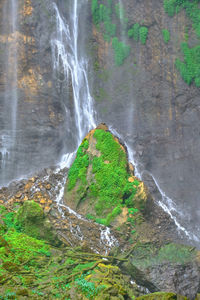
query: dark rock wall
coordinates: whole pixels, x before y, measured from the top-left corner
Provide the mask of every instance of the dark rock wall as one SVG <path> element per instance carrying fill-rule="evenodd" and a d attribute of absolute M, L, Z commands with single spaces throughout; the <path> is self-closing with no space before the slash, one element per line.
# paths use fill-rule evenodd
<path fill-rule="evenodd" d="M 112 45 L 103 40 L 102 34 L 93 27 L 93 37 L 91 43 L 94 52 L 93 57 L 94 64 L 93 93 L 100 120 L 114 127 L 131 146 L 134 151 L 136 160 L 141 171 L 145 170 L 153 175 L 166 195 L 173 199 L 178 206 L 178 210 L 183 212 L 182 222 L 186 225 L 199 226 L 199 218 L 200 212 L 198 206 L 200 188 L 199 184 L 200 166 L 199 146 L 200 148 L 199 130 L 200 120 L 199 89 L 193 85 L 189 86 L 183 81 L 174 64 L 177 57 L 182 58 L 180 45 L 184 38 L 187 27 L 191 28 L 190 20 L 186 16 L 184 10 L 174 17 L 170 17 L 164 12 L 163 1 L 149 0 L 151 1 L 124 0 L 123 2 L 129 22 L 129 26 L 137 22 L 148 27 L 149 33 L 146 45 L 142 45 L 126 37 L 125 42 L 131 46 L 131 53 L 122 66 L 118 67 L 114 64 Z M 168 44 L 163 42 L 162 31 L 165 28 L 169 30 L 171 38 Z M 195 44 L 195 34 L 191 35 L 188 42 L 191 46 Z M 120 39 L 120 32 L 116 33 Z"/>
<path fill-rule="evenodd" d="M 34 1 L 28 0 L 18 0 L 17 23 L 17 28 L 15 34 L 17 37 L 17 92 L 18 98 L 17 105 L 16 128 L 16 138 L 13 143 L 12 132 L 8 131 L 8 136 L 12 141 L 12 145 L 8 145 L 7 149 L 9 153 L 6 161 L 3 161 L 3 154 L 0 155 L 0 185 L 7 184 L 9 181 L 22 176 L 39 169 L 44 166 L 48 166 L 57 162 L 63 153 L 67 152 L 66 149 L 73 150 L 73 132 L 67 129 L 66 112 L 64 108 L 64 102 L 69 102 L 69 94 L 62 93 L 64 87 L 61 86 L 59 78 L 62 74 L 57 77 L 53 70 L 51 47 L 50 41 L 55 34 L 55 12 L 52 5 L 53 1 L 49 0 Z M 10 39 L 12 39 L 9 28 L 5 28 L 5 19 L 11 22 L 12 14 L 10 9 L 4 10 L 9 1 L 1 1 L 0 8 L 0 48 L 1 50 L 0 61 L 0 133 L 2 138 L 5 130 L 10 128 L 8 123 L 12 121 L 8 116 L 12 110 L 13 103 L 11 101 L 5 104 L 6 84 L 4 77 L 6 70 L 7 58 L 6 54 L 10 46 Z M 0 151 L 3 147 L 3 142 L 0 138 Z M 66 82 L 65 88 L 70 83 Z"/>

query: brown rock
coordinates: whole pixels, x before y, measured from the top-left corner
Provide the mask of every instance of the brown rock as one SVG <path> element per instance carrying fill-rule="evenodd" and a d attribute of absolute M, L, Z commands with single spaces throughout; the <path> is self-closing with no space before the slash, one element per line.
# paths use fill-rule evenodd
<path fill-rule="evenodd" d="M 22 197 L 22 193 L 21 192 L 17 192 L 15 196 L 17 199 L 18 197 L 18 199 Z"/>
<path fill-rule="evenodd" d="M 46 199 L 42 198 L 41 200 L 40 198 L 40 204 L 45 204 L 46 203 Z"/>
<path fill-rule="evenodd" d="M 47 190 L 50 190 L 51 188 L 51 184 L 46 184 L 46 186 L 45 186 Z"/>

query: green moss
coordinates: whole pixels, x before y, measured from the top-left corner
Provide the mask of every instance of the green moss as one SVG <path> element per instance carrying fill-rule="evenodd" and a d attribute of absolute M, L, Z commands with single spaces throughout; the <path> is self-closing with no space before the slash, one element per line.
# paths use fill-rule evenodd
<path fill-rule="evenodd" d="M 26 201 L 23 205 L 18 211 L 14 220 L 14 224 L 16 228 L 30 236 L 39 239 L 43 239 L 49 242 L 49 243 L 58 245 L 60 242 L 56 236 L 50 223 L 45 217 L 44 213 L 42 209 L 39 205 L 39 204 L 33 201 Z"/>
<path fill-rule="evenodd" d="M 81 297 L 85 299 L 104 299 L 104 290 L 106 291 L 107 299 L 110 299 L 113 294 L 112 286 L 115 286 L 116 294 L 128 295 L 128 288 L 126 288 L 126 282 L 121 274 L 119 269 L 110 265 L 110 262 L 114 259 L 108 257 L 106 261 L 98 254 L 83 253 L 80 247 L 74 248 L 63 248 L 53 247 L 44 241 L 33 238 L 24 233 L 17 232 L 14 226 L 10 226 L 11 222 L 16 219 L 16 212 L 13 212 L 11 220 L 6 226 L 6 217 L 2 221 L 5 230 L 4 234 L 0 236 L 0 256 L 1 260 L 0 267 L 0 299 L 4 300 L 9 299 L 71 299 L 71 295 L 74 295 L 74 299 L 78 299 Z M 8 214 L 7 210 L 2 208 L 3 214 Z M 108 264 L 103 266 L 102 262 Z"/>
<path fill-rule="evenodd" d="M 189 85 L 194 81 L 195 85 L 200 88 L 200 47 L 199 45 L 195 47 L 191 48 L 190 49 L 187 43 L 182 43 L 181 48 L 184 56 L 184 60 L 182 62 L 180 59 L 176 59 L 175 63 L 176 67 L 179 71 L 184 81 Z"/>
<path fill-rule="evenodd" d="M 158 255 L 158 259 L 161 263 L 162 262 L 182 263 L 182 264 L 190 261 L 195 255 L 195 250 L 191 251 L 191 248 L 186 246 L 172 243 L 171 243 L 164 246 L 159 250 Z"/>
<path fill-rule="evenodd" d="M 144 26 L 142 26 L 141 28 L 140 26 L 139 33 L 139 38 L 140 42 L 144 45 L 146 44 L 146 42 L 148 35 L 148 28 Z"/>
<path fill-rule="evenodd" d="M 102 26 L 104 39 L 107 41 L 110 41 L 110 38 L 116 35 L 116 25 L 112 23 L 112 1 L 110 0 L 107 1 L 106 5 L 102 3 L 101 3 L 97 0 L 92 0 L 91 7 L 92 15 L 94 24 L 97 26 L 101 24 Z"/>
<path fill-rule="evenodd" d="M 77 152 L 76 158 L 69 171 L 68 178 L 69 181 L 68 188 L 69 191 L 73 189 L 75 187 L 77 180 L 80 180 L 83 184 L 87 184 L 86 177 L 87 168 L 89 164 L 89 157 L 85 150 L 87 150 L 89 145 L 87 140 L 84 140 L 79 148 Z"/>
<path fill-rule="evenodd" d="M 80 179 L 75 190 L 71 189 L 71 179 L 69 176 L 65 192 L 66 190 L 66 199 L 70 198 L 67 193 L 74 196 L 72 198 L 76 205 L 81 201 L 89 200 L 89 207 L 92 208 L 87 216 L 97 222 L 108 226 L 121 212 L 122 207 L 125 206 L 132 208 L 134 207 L 134 197 L 137 191 L 138 181 L 130 182 L 128 180 L 131 175 L 128 173 L 127 156 L 125 150 L 109 131 L 105 131 L 101 129 L 96 129 L 93 135 L 92 139 L 96 140 L 95 148 L 99 151 L 99 155 L 93 155 L 92 152 L 83 151 L 83 145 L 86 141 L 82 143 L 78 152 L 79 154 L 81 148 L 81 157 L 78 154 L 71 168 L 78 174 L 85 173 L 85 177 L 86 183 L 84 184 Z M 84 159 L 84 155 L 87 155 L 87 160 L 88 164 L 86 169 L 85 164 L 78 160 Z M 71 175 L 71 169 L 68 174 Z M 76 180 L 79 178 L 77 175 Z M 88 140 L 87 142 L 87 148 L 88 146 Z M 90 171 L 88 173 L 88 167 Z M 87 180 L 86 173 L 88 177 Z"/>
<path fill-rule="evenodd" d="M 175 65 L 184 81 L 189 85 L 193 82 L 198 87 L 200 87 L 200 75 L 199 71 L 200 61 L 200 46 L 198 45 L 190 49 L 187 44 L 182 42 L 181 47 L 184 57 L 184 61 L 179 60 L 181 59 L 176 59 Z M 164 0 L 164 7 L 165 11 L 168 15 L 172 17 L 175 13 L 179 13 L 183 8 L 185 11 L 187 16 L 192 22 L 192 26 L 196 34 L 197 38 L 200 38 L 200 15 L 199 0 L 192 0 L 194 1 L 186 0 Z M 185 41 L 189 40 L 188 27 L 185 36 Z"/>
<path fill-rule="evenodd" d="M 196 255 L 196 250 L 193 248 L 184 245 L 172 243 L 170 243 L 165 245 L 158 249 L 152 244 L 139 244 L 134 248 L 133 255 L 133 264 L 141 268 L 145 268 L 149 267 L 153 265 L 157 265 L 165 263 L 182 264 L 184 264 L 194 259 Z"/>
<path fill-rule="evenodd" d="M 128 32 L 128 36 L 131 38 L 132 38 L 132 36 L 135 41 L 139 41 L 139 30 L 140 26 L 139 23 L 134 24 L 131 28 L 130 28 Z"/>
<path fill-rule="evenodd" d="M 98 295 L 101 290 L 105 288 L 105 286 L 104 285 L 100 285 L 96 287 L 94 282 L 90 282 L 85 279 L 84 276 L 81 276 L 81 277 L 75 280 L 75 286 L 79 289 L 77 290 L 81 291 L 83 295 L 85 295 L 87 299 L 94 299 L 94 297 Z"/>
<path fill-rule="evenodd" d="M 135 298 L 135 300 L 174 300 L 178 299 L 183 300 L 187 300 L 187 297 L 182 296 L 174 294 L 175 293 L 165 292 L 158 292 L 154 293 L 142 296 Z"/>
<path fill-rule="evenodd" d="M 191 20 L 193 24 L 194 25 L 192 25 L 198 37 L 200 37 L 200 21 L 199 23 L 200 17 L 199 0 L 192 0 L 194 1 L 188 0 L 164 0 L 164 8 L 166 13 L 168 13 L 168 15 L 172 17 L 173 16 L 177 13 L 178 13 L 183 9 L 185 9 L 186 14 Z"/>
<path fill-rule="evenodd" d="M 170 38 L 170 34 L 168 30 L 167 29 L 163 29 L 162 31 L 163 39 L 166 44 L 169 42 Z"/>
<path fill-rule="evenodd" d="M 125 44 L 124 43 L 119 41 L 117 37 L 114 37 L 112 40 L 112 47 L 114 51 L 114 56 L 115 64 L 118 66 L 122 65 L 127 57 L 129 56 L 130 52 L 130 46 Z"/>

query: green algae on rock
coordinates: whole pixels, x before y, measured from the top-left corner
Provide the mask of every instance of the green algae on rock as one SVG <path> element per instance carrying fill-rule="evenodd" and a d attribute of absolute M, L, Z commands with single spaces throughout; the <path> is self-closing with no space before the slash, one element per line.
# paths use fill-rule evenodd
<path fill-rule="evenodd" d="M 14 224 L 19 228 L 19 230 L 30 236 L 38 239 L 42 239 L 47 241 L 51 244 L 56 245 L 62 244 L 61 243 L 57 237 L 51 224 L 49 220 L 46 218 L 44 213 L 42 209 L 39 205 L 39 204 L 33 201 L 25 201 L 23 205 L 19 209 L 16 215 Z"/>
<path fill-rule="evenodd" d="M 73 300 L 82 299 L 110 299 L 119 295 L 119 299 L 126 299 L 131 300 L 132 292 L 129 277 L 123 275 L 118 267 L 112 265 L 113 258 L 92 253 L 83 252 L 82 247 L 72 248 L 65 248 L 53 247 L 44 241 L 29 236 L 25 233 L 17 232 L 14 222 L 17 213 L 13 211 L 13 226 L 7 226 L 4 220 L 4 232 L 0 237 L 0 299 L 69 299 Z M 8 212 L 6 209 L 1 216 L 5 216 Z"/>
<path fill-rule="evenodd" d="M 93 130 L 87 135 L 78 149 L 76 158 L 69 171 L 67 182 L 65 188 L 65 194 L 64 199 L 65 203 L 73 209 L 104 225 L 110 225 L 122 211 L 124 207 L 136 209 L 144 213 L 148 199 L 148 192 L 144 184 L 135 177 L 129 167 L 126 149 L 115 136 L 113 136 L 106 126 L 101 124 L 97 129 Z"/>
<path fill-rule="evenodd" d="M 154 293 L 142 296 L 136 298 L 135 300 L 173 300 L 177 299 L 182 300 L 187 300 L 187 297 L 186 297 L 172 293 L 164 292 L 156 292 L 158 293 Z"/>

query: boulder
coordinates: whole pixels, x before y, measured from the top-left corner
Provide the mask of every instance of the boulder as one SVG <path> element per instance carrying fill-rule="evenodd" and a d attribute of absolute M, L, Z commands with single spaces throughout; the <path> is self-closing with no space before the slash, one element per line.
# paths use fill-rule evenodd
<path fill-rule="evenodd" d="M 144 183 L 134 176 L 133 171 L 128 162 L 126 147 L 121 143 L 119 139 L 110 132 L 105 124 L 100 124 L 95 130 L 91 130 L 82 142 L 77 152 L 76 158 L 69 171 L 67 181 L 65 186 L 64 201 L 70 208 L 102 224 L 107 225 L 113 224 L 117 227 L 116 217 L 124 212 L 123 207 L 138 209 L 143 214 L 151 197 Z M 128 219 L 128 212 L 126 218 L 123 218 L 125 223 Z"/>
<path fill-rule="evenodd" d="M 136 298 L 135 300 L 176 300 L 174 299 L 183 300 L 187 300 L 187 297 L 186 297 L 172 293 L 162 292 L 156 292 L 158 293 L 154 293 L 142 296 Z"/>
<path fill-rule="evenodd" d="M 152 243 L 140 244 L 134 246 L 128 257 L 128 261 L 122 264 L 122 271 L 130 275 L 137 283 L 146 287 L 151 292 L 162 291 L 171 292 L 182 295 L 190 299 L 194 299 L 198 292 L 200 281 L 200 273 L 198 261 L 198 252 L 195 248 L 179 244 L 171 243 L 166 244 L 159 247 Z M 149 298 L 153 300 L 158 298 Z"/>
<path fill-rule="evenodd" d="M 58 239 L 50 222 L 46 217 L 41 207 L 36 202 L 32 201 L 26 201 L 19 209 L 16 215 L 15 222 L 16 227 L 17 227 L 22 231 L 28 235 L 35 238 L 40 239 L 47 240 L 50 244 L 57 245 L 61 244 L 60 240 Z"/>

